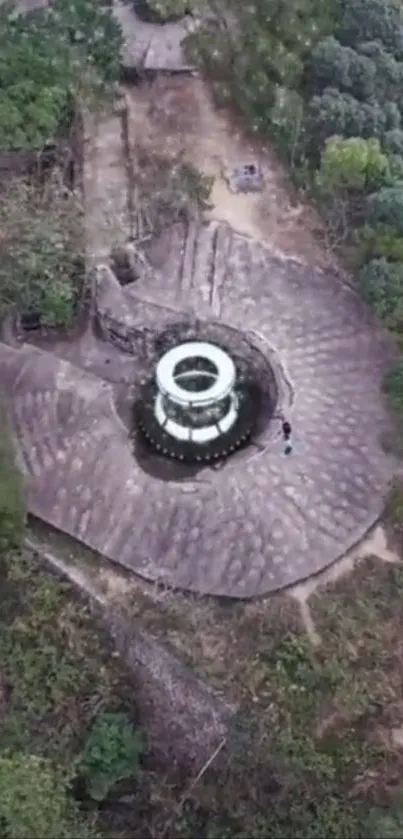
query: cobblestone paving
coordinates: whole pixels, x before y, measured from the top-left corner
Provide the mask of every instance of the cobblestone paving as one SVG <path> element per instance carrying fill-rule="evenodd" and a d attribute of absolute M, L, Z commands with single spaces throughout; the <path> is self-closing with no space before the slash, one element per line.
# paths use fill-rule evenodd
<path fill-rule="evenodd" d="M 289 413 L 297 441 L 293 455 L 284 457 L 279 431 L 220 469 L 207 468 L 183 482 L 162 481 L 142 470 L 134 458 L 127 430 L 116 412 L 113 385 L 94 374 L 60 357 L 24 344 L 19 350 L 0 343 L 1 380 L 12 401 L 21 465 L 26 475 L 31 512 L 148 579 L 199 592 L 243 598 L 266 594 L 320 571 L 352 546 L 378 518 L 396 463 L 382 451 L 379 438 L 389 424 L 380 393 L 381 378 L 390 360 L 390 348 L 356 297 L 333 276 L 272 255 L 261 246 L 214 222 L 199 229 L 177 227 L 171 240 L 149 248 L 148 257 L 155 267 L 155 277 L 124 288 L 126 306 L 135 312 L 139 299 L 166 304 L 178 312 L 191 310 L 203 316 L 240 329 L 276 355 L 294 392 Z"/>

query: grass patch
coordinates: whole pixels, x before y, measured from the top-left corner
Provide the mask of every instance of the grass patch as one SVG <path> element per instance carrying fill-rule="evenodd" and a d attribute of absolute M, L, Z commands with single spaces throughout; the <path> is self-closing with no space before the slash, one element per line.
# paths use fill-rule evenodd
<path fill-rule="evenodd" d="M 389 814 L 403 767 L 403 753 L 391 745 L 391 729 L 403 724 L 403 694 L 401 683 L 403 656 L 403 614 L 402 610 L 403 568 L 368 559 L 346 578 L 312 597 L 312 614 L 323 644 L 313 649 L 303 629 L 297 604 L 282 595 L 263 603 L 235 605 L 169 595 L 157 606 L 145 595 L 133 595 L 130 617 L 170 644 L 197 672 L 239 703 L 239 714 L 228 748 L 211 771 L 207 772 L 185 809 L 180 836 L 205 835 L 211 839 L 290 835 L 304 837 L 349 837 L 380 836 L 377 819 Z"/>
<path fill-rule="evenodd" d="M 138 759 L 144 748 L 135 749 L 138 719 L 134 700 L 135 690 L 129 675 L 115 658 L 106 638 L 100 633 L 86 606 L 77 600 L 70 586 L 62 583 L 52 575 L 40 570 L 30 554 L 25 552 L 0 563 L 1 590 L 0 607 L 0 704 L 1 722 L 0 767 L 0 834 L 5 837 L 97 836 L 102 827 L 102 810 L 91 801 L 94 781 L 107 792 L 122 779 L 130 779 L 130 789 L 141 789 L 135 780 L 139 769 Z M 54 795 L 54 808 L 46 810 L 44 802 Z M 78 803 L 85 801 L 85 813 Z"/>
<path fill-rule="evenodd" d="M 323 644 L 313 649 L 305 632 L 297 603 L 287 596 L 276 596 L 266 602 L 246 604 L 180 595 L 163 589 L 147 594 L 146 587 L 129 588 L 118 604 L 125 610 L 133 628 L 146 629 L 224 695 L 237 703 L 239 711 L 225 746 L 197 783 L 160 774 L 154 766 L 152 775 L 142 770 L 128 814 L 108 816 L 115 837 L 138 836 L 166 839 L 172 834 L 180 839 L 246 839 L 251 836 L 271 839 L 279 836 L 352 838 L 390 836 L 399 836 L 401 814 L 399 793 L 403 751 L 393 744 L 391 731 L 403 725 L 402 655 L 403 619 L 402 615 L 403 569 L 371 559 L 359 564 L 353 573 L 311 597 L 312 616 Z M 116 705 L 102 699 L 102 708 L 116 712 Z M 80 559 L 68 545 L 71 562 Z M 87 568 L 94 570 L 94 559 L 86 558 Z"/>

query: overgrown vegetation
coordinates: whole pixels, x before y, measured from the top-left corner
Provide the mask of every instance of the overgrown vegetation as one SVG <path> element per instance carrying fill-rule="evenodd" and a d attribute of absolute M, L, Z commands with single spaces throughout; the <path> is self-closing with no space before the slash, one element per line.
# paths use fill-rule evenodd
<path fill-rule="evenodd" d="M 18 479 L 14 471 L 11 445 L 2 423 L 0 467 L 0 572 L 1 586 L 0 609 L 0 705 L 1 727 L 0 750 L 0 835 L 6 839 L 50 839 L 54 837 L 93 839 L 100 834 L 95 826 L 99 814 L 96 807 L 80 808 L 80 801 L 86 800 L 86 792 L 98 801 L 106 797 L 122 779 L 129 779 L 132 787 L 139 770 L 139 760 L 144 750 L 144 741 L 136 723 L 130 678 L 117 664 L 85 606 L 76 601 L 70 588 L 38 568 L 32 556 L 21 548 L 24 525 L 23 506 Z"/>
<path fill-rule="evenodd" d="M 191 794 L 179 822 L 172 829 L 172 835 L 190 838 L 203 835 L 211 839 L 288 836 L 341 839 L 367 837 L 382 838 L 386 823 L 395 828 L 401 818 L 400 776 L 403 752 L 393 741 L 392 733 L 403 724 L 403 696 L 401 682 L 401 653 L 403 569 L 368 560 L 360 565 L 351 576 L 314 596 L 311 602 L 312 615 L 321 643 L 314 647 L 300 619 L 298 608 L 291 599 L 282 596 L 263 604 L 240 604 L 229 606 L 170 596 L 156 607 L 149 598 L 134 597 L 130 613 L 131 621 L 136 620 L 170 645 L 190 663 L 200 675 L 239 703 L 240 713 L 228 745 Z"/>
<path fill-rule="evenodd" d="M 0 248 L 2 255 L 0 270 L 0 316 L 15 309 L 25 315 L 39 313 L 43 324 L 51 326 L 65 325 L 71 321 L 83 276 L 83 258 L 82 211 L 79 196 L 76 192 L 65 187 L 61 170 L 55 170 L 43 188 L 21 181 L 13 181 L 0 197 Z"/>
<path fill-rule="evenodd" d="M 11 3 L 0 6 L 0 153 L 10 170 L 1 189 L 0 208 L 0 318 L 11 311 L 35 318 L 46 326 L 65 326 L 70 323 L 83 287 L 84 252 L 83 222 L 80 201 L 80 185 L 76 177 L 80 170 L 79 149 L 75 148 L 82 109 L 97 107 L 108 98 L 119 75 L 121 32 L 110 11 L 95 0 L 57 0 L 49 8 L 35 11 L 26 16 L 17 15 Z M 13 167 L 19 175 L 13 178 Z"/>
<path fill-rule="evenodd" d="M 188 777 L 139 764 L 144 747 L 133 710 L 133 689 L 116 659 L 108 658 L 108 649 L 83 605 L 77 604 L 72 590 L 41 570 L 28 556 L 14 560 L 9 570 L 0 611 L 8 645 L 2 644 L 2 718 L 5 734 L 0 753 L 0 786 L 6 770 L 16 788 L 30 785 L 23 810 L 16 812 L 12 782 L 8 818 L 15 826 L 3 836 L 67 836 L 166 839 L 170 835 L 183 839 L 241 839 L 295 836 L 301 839 L 362 839 L 400 836 L 402 749 L 392 738 L 403 724 L 401 654 L 403 570 L 374 561 L 363 562 L 352 575 L 313 597 L 310 606 L 321 644 L 313 647 L 300 619 L 297 605 L 283 596 L 262 604 L 226 605 L 168 594 L 157 604 L 137 594 L 127 612 L 134 630 L 146 628 L 168 645 L 200 675 L 239 704 L 239 715 L 224 747 L 196 784 Z M 57 804 L 51 813 L 42 800 L 52 783 Z M 36 770 L 35 782 L 29 783 L 30 766 Z M 41 812 L 36 833 L 34 807 Z M 21 755 L 35 755 L 22 764 Z"/>
<path fill-rule="evenodd" d="M 219 103 L 236 105 L 252 130 L 273 138 L 290 165 L 297 183 L 315 198 L 326 222 L 328 242 L 342 252 L 354 269 L 360 271 L 360 284 L 365 298 L 401 341 L 403 330 L 403 131 L 401 103 L 403 98 L 403 8 L 399 0 L 335 0 L 331 4 L 318 0 L 294 0 L 286 5 L 276 1 L 256 0 L 250 5 L 233 0 L 229 5 L 219 1 L 210 4 L 215 20 L 188 38 L 189 53 L 209 75 Z"/>
<path fill-rule="evenodd" d="M 56 0 L 50 8 L 37 10 L 28 16 L 17 15 L 11 3 L 1 4 L 0 12 L 0 150 L 40 150 L 47 143 L 54 142 L 66 125 L 73 102 L 77 106 L 94 100 L 96 94 L 107 91 L 109 85 L 119 78 L 119 62 L 121 43 L 121 32 L 110 11 L 95 0 Z"/>

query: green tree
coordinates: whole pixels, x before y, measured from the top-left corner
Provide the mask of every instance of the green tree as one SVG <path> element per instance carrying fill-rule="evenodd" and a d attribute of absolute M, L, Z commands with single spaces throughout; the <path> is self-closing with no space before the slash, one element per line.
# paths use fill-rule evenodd
<path fill-rule="evenodd" d="M 274 0 L 268 4 L 266 0 L 255 0 L 251 3 L 234 0 L 230 7 L 222 0 L 216 0 L 210 5 L 214 21 L 206 24 L 186 40 L 190 57 L 200 65 L 215 82 L 214 88 L 223 102 L 231 102 L 239 108 L 254 131 L 268 132 L 271 125 L 271 112 L 276 100 L 277 87 L 299 91 L 303 73 L 304 60 L 315 43 L 333 28 L 334 6 L 330 6 L 325 0 L 296 0 L 286 5 L 280 0 Z"/>
<path fill-rule="evenodd" d="M 370 225 L 375 226 L 382 224 L 389 226 L 401 235 L 403 235 L 403 182 L 396 182 L 392 187 L 384 187 L 370 197 L 368 201 L 368 221 Z"/>
<path fill-rule="evenodd" d="M 336 87 L 344 92 L 350 93 L 358 99 L 365 100 L 373 97 L 375 93 L 376 65 L 370 57 L 360 54 L 348 47 L 343 47 L 333 36 L 329 36 L 317 44 L 312 53 L 309 65 L 312 83 L 315 89 L 320 91 L 329 86 Z"/>
<path fill-rule="evenodd" d="M 373 308 L 375 312 L 390 328 L 399 329 L 403 323 L 403 263 L 390 263 L 384 258 L 372 260 L 360 270 L 359 278 L 362 294 L 365 301 Z"/>
<path fill-rule="evenodd" d="M 387 52 L 381 42 L 377 41 L 368 41 L 364 42 L 358 42 L 355 47 L 358 53 L 370 58 L 375 67 L 376 72 L 375 83 L 375 94 L 380 101 L 388 100 L 393 101 L 400 101 L 403 75 L 403 63 L 397 61 L 391 54 Z"/>
<path fill-rule="evenodd" d="M 40 193 L 35 188 L 23 183 L 14 184 L 0 196 L 0 240 L 2 255 L 0 266 L 0 316 L 12 311 L 39 311 L 45 323 L 52 326 L 67 324 L 73 316 L 76 296 L 75 275 L 82 251 L 81 220 L 81 205 L 74 192 L 67 192 L 61 184 L 52 182 L 44 193 Z"/>
<path fill-rule="evenodd" d="M 370 103 L 362 103 L 347 93 L 342 93 L 335 88 L 326 88 L 321 95 L 313 96 L 309 106 L 309 117 L 311 134 L 315 148 L 320 147 L 328 138 L 336 135 L 344 137 L 362 137 L 368 139 L 372 137 L 381 137 L 385 130 L 387 119 L 385 112 L 377 102 Z"/>
<path fill-rule="evenodd" d="M 358 42 L 373 41 L 378 41 L 398 60 L 403 60 L 403 13 L 401 3 L 397 0 L 345 0 L 341 5 L 341 12 L 338 30 L 338 38 L 343 44 L 354 47 Z"/>
<path fill-rule="evenodd" d="M 327 142 L 321 158 L 321 162 L 317 177 L 317 182 L 321 189 L 328 192 L 335 190 L 342 190 L 367 191 L 375 189 L 384 183 L 389 174 L 389 165 L 387 156 L 382 152 L 379 140 L 375 139 L 367 140 L 355 137 L 345 139 L 334 137 Z"/>
<path fill-rule="evenodd" d="M 382 144 L 385 151 L 390 154 L 395 155 L 403 156 L 403 130 L 396 128 L 386 132 L 383 138 Z"/>

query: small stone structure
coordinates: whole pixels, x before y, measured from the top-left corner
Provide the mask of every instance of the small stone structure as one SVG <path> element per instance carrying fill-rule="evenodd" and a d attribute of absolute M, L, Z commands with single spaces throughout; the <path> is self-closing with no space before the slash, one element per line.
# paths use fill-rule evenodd
<path fill-rule="evenodd" d="M 257 163 L 253 162 L 236 167 L 232 172 L 229 179 L 229 187 L 234 193 L 241 192 L 247 193 L 250 192 L 257 192 L 262 190 L 264 186 L 262 169 Z"/>

